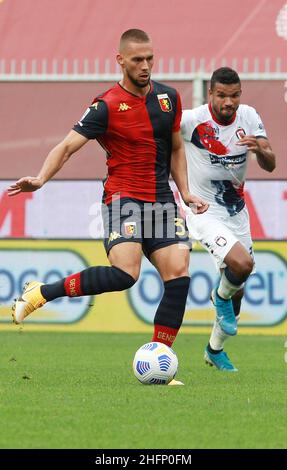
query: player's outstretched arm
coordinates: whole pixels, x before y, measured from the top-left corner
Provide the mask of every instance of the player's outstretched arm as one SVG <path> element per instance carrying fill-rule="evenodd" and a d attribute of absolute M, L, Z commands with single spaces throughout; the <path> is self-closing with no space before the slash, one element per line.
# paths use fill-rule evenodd
<path fill-rule="evenodd" d="M 39 189 L 59 171 L 72 154 L 79 150 L 88 140 L 87 138 L 72 130 L 64 139 L 49 152 L 39 173 L 36 177 L 27 176 L 21 178 L 9 187 L 8 186 L 7 191 L 9 196 L 14 196 L 22 192 L 32 192 Z"/>
<path fill-rule="evenodd" d="M 268 140 L 269 139 L 264 138 L 256 137 L 252 135 L 247 135 L 240 139 L 237 145 L 242 146 L 247 146 L 250 151 L 256 154 L 256 157 L 259 165 L 262 169 L 266 171 L 271 172 L 275 169 L 276 165 L 275 159 L 275 155 Z"/>
<path fill-rule="evenodd" d="M 183 200 L 186 205 L 190 207 L 194 212 L 199 214 L 204 213 L 208 209 L 209 205 L 204 201 L 200 198 L 194 195 L 190 194 L 188 187 L 187 168 L 186 159 L 183 140 L 179 131 L 173 133 L 172 148 L 171 169 L 171 173 Z"/>

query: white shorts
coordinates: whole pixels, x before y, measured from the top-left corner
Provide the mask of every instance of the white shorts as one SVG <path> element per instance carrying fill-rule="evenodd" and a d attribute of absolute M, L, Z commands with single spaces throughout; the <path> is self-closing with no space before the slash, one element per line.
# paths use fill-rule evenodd
<path fill-rule="evenodd" d="M 209 252 L 218 270 L 225 267 L 224 259 L 235 243 L 239 241 L 245 248 L 249 254 L 253 257 L 252 240 L 250 230 L 249 215 L 246 207 L 236 215 L 225 219 L 220 219 L 208 211 L 202 214 L 194 214 L 189 212 L 186 217 L 186 222 L 192 239 L 199 241 L 202 246 Z M 255 273 L 255 265 L 253 271 Z"/>

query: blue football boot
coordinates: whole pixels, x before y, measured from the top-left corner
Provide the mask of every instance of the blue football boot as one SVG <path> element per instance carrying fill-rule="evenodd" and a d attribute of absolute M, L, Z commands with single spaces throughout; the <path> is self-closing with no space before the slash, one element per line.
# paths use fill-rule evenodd
<path fill-rule="evenodd" d="M 232 299 L 222 299 L 217 293 L 217 287 L 211 292 L 211 299 L 216 309 L 216 320 L 219 325 L 224 333 L 228 335 L 233 336 L 237 334 L 237 323 L 234 312 L 233 308 Z"/>
<path fill-rule="evenodd" d="M 214 366 L 218 369 L 222 371 L 235 372 L 239 371 L 238 370 L 231 362 L 227 354 L 223 351 L 220 352 L 216 354 L 211 354 L 206 347 L 204 354 L 204 358 L 206 363 L 212 366 Z"/>

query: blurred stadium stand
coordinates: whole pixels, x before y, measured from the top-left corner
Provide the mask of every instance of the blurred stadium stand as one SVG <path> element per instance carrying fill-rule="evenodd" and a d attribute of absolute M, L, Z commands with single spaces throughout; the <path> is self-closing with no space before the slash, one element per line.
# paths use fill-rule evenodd
<path fill-rule="evenodd" d="M 107 0 L 0 0 L 0 146 L 1 178 L 14 178 L 22 175 L 25 161 L 25 174 L 35 174 L 46 154 L 70 129 L 96 95 L 109 87 L 111 82 L 118 80 L 120 76 L 115 60 L 119 36 L 126 29 L 136 27 L 148 31 L 153 39 L 156 57 L 153 77 L 176 86 L 182 96 L 184 108 L 191 107 L 206 100 L 209 76 L 212 70 L 223 65 L 231 66 L 240 72 L 243 83 L 243 102 L 254 105 L 263 118 L 273 147 L 278 157 L 277 169 L 273 174 L 268 174 L 259 169 L 255 162 L 251 162 L 248 175 L 251 178 L 287 179 L 287 160 L 285 156 L 285 139 L 287 116 L 287 1 L 281 0 L 216 0 L 173 0 L 167 1 Z M 100 147 L 90 142 L 58 175 L 59 178 L 91 179 L 105 177 L 105 159 Z"/>

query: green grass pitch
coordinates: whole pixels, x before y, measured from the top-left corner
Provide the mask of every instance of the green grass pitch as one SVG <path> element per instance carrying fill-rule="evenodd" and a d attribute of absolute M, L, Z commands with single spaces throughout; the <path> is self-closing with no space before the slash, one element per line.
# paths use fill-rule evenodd
<path fill-rule="evenodd" d="M 43 332 L 29 332 L 16 330 L 1 333 L 1 415 L 0 448 L 20 448 L 35 449 L 39 448 L 134 449 L 253 448 L 287 448 L 286 412 L 287 364 L 284 359 L 286 338 L 266 336 L 239 336 L 230 340 L 226 348 L 233 361 L 239 369 L 238 373 L 224 373 L 204 364 L 203 353 L 208 337 L 204 335 L 180 334 L 174 348 L 178 355 L 180 367 L 177 378 L 185 382 L 185 387 L 143 386 L 134 377 L 131 366 L 134 353 L 140 346 L 150 340 L 150 335 L 142 334 L 63 333 Z"/>

